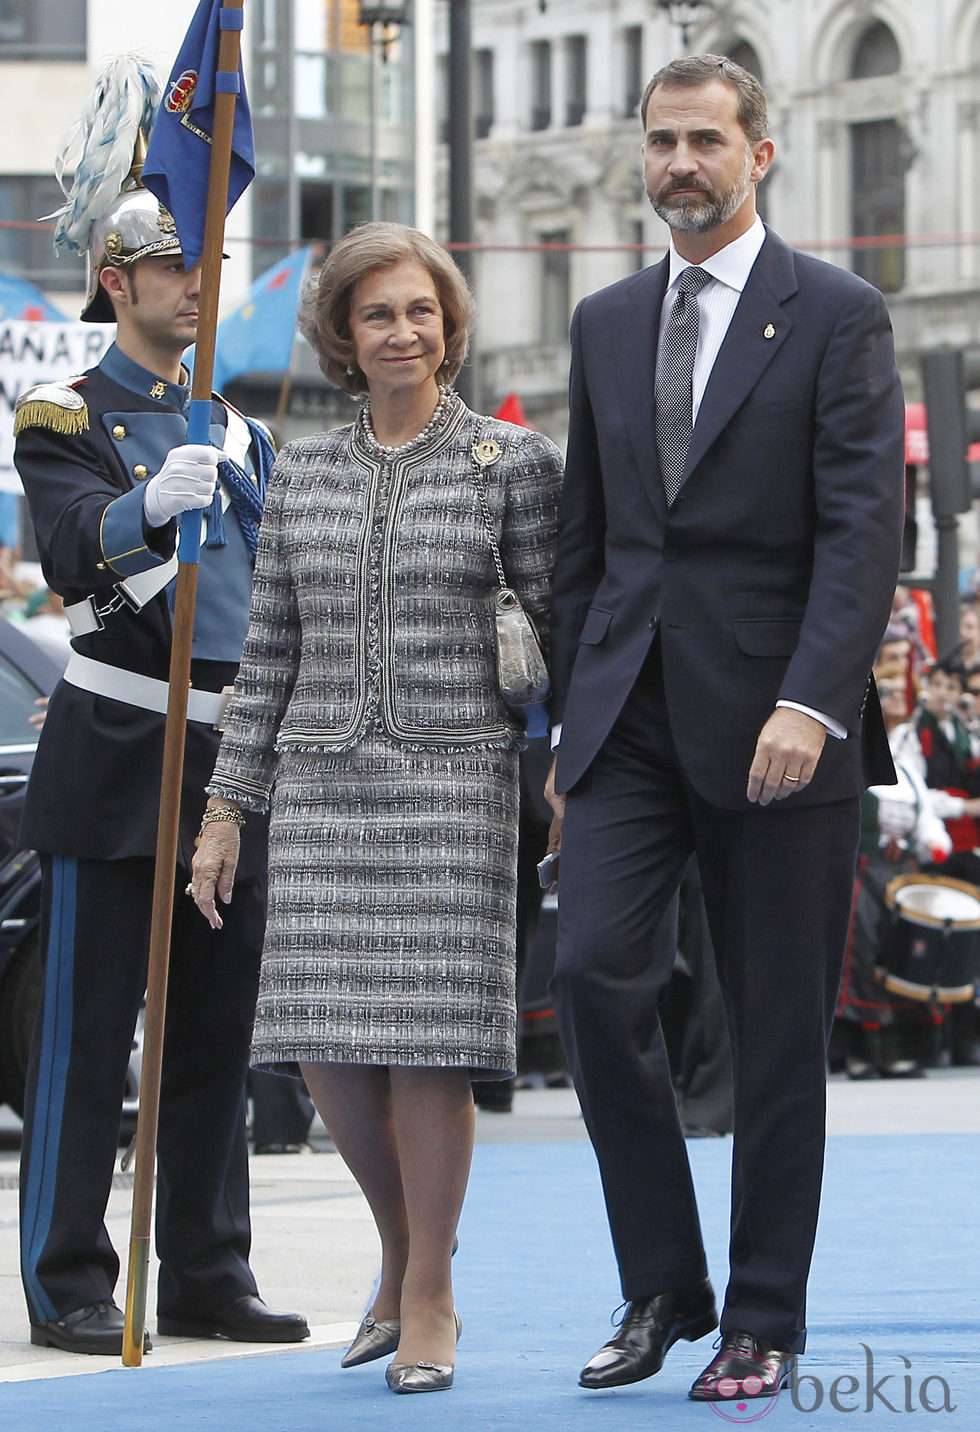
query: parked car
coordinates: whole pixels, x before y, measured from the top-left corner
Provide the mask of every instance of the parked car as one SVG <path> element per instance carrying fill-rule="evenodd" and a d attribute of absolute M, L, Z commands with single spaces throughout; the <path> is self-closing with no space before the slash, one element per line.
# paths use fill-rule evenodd
<path fill-rule="evenodd" d="M 29 720 L 37 712 L 37 698 L 49 695 L 61 674 L 55 659 L 7 621 L 0 621 L 0 1102 L 7 1102 L 21 1115 L 23 1108 L 24 1081 L 31 1030 L 40 993 L 42 975 L 38 944 L 40 879 L 36 855 L 18 847 L 18 834 L 24 794 L 39 735 Z"/>
<path fill-rule="evenodd" d="M 39 946 L 40 872 L 37 854 L 19 847 L 18 835 L 25 790 L 40 733 L 29 721 L 37 711 L 38 698 L 50 695 L 61 674 L 57 648 L 35 642 L 19 628 L 0 617 L 0 1104 L 7 1103 L 20 1116 L 23 1112 L 25 1080 L 32 1031 L 43 982 L 43 966 Z M 122 1115 L 122 1134 L 127 1138 L 134 1128 L 138 1105 L 142 1044 L 142 1020 L 131 1056 Z"/>

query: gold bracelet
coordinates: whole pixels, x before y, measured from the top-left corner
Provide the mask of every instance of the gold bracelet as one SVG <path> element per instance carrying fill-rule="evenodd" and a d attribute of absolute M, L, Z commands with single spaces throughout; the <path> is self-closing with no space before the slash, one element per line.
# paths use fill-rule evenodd
<path fill-rule="evenodd" d="M 239 808 L 228 805 L 212 807 L 207 807 L 202 815 L 201 826 L 195 841 L 195 848 L 199 847 L 206 828 L 209 824 L 223 822 L 233 823 L 240 828 L 246 823 L 242 812 Z"/>

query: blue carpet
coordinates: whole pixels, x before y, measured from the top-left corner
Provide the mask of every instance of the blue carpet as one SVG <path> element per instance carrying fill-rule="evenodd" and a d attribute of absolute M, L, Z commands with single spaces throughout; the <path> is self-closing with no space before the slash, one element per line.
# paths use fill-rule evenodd
<path fill-rule="evenodd" d="M 713 1407 L 686 1401 L 687 1387 L 710 1357 L 710 1339 L 675 1346 L 657 1378 L 613 1393 L 588 1393 L 575 1386 L 579 1366 L 607 1336 L 618 1288 L 593 1156 L 587 1144 L 485 1145 L 477 1149 L 455 1268 L 457 1299 L 464 1321 L 456 1385 L 450 1394 L 395 1398 L 384 1388 L 384 1361 L 341 1372 L 338 1353 L 313 1351 L 14 1384 L 0 1386 L 0 1427 L 5 1432 L 70 1432 L 97 1427 L 129 1432 L 387 1432 L 393 1426 L 413 1432 L 639 1432 L 763 1422 L 770 1429 L 846 1428 L 848 1412 L 859 1428 L 950 1427 L 955 1432 L 980 1430 L 980 1306 L 977 1299 L 980 1135 L 837 1137 L 829 1141 L 824 1210 L 811 1282 L 809 1350 L 795 1397 L 787 1389 L 776 1402 Z M 712 1271 L 720 1284 L 725 1266 L 730 1142 L 719 1140 L 689 1144 Z"/>

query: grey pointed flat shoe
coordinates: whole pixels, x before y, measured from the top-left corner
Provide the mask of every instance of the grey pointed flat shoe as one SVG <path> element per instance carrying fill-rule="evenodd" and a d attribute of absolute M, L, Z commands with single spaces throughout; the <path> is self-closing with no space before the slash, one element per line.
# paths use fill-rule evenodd
<path fill-rule="evenodd" d="M 453 1386 L 454 1366 L 420 1362 L 415 1364 L 405 1363 L 391 1363 L 386 1370 L 386 1381 L 390 1390 L 396 1393 L 424 1392 L 449 1389 Z M 458 1345 L 462 1330 L 462 1321 L 454 1309 L 453 1314 L 456 1330 L 456 1341 Z"/>
<path fill-rule="evenodd" d="M 370 1313 L 362 1321 L 348 1351 L 341 1360 L 341 1367 L 347 1368 L 362 1364 L 391 1354 L 397 1350 L 400 1334 L 400 1320 L 396 1319 L 376 1321 Z"/>
<path fill-rule="evenodd" d="M 397 1393 L 409 1393 L 447 1390 L 453 1386 L 454 1372 L 453 1366 L 420 1362 L 413 1364 L 390 1363 L 386 1371 L 386 1382 L 391 1391 Z"/>

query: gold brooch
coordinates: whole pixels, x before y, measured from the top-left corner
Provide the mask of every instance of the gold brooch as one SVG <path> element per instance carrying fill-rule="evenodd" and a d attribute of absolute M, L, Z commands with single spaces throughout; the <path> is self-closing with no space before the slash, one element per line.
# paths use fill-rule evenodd
<path fill-rule="evenodd" d="M 774 338 L 776 333 L 776 329 L 772 323 L 770 323 L 765 327 L 763 336 L 768 340 Z"/>
<path fill-rule="evenodd" d="M 166 396 L 167 388 L 166 384 L 162 381 L 157 380 L 150 389 L 149 396 L 155 399 L 161 400 Z"/>
<path fill-rule="evenodd" d="M 496 462 L 501 455 L 502 449 L 496 441 L 487 439 L 474 445 L 473 454 L 477 462 L 482 466 L 488 466 Z"/>

